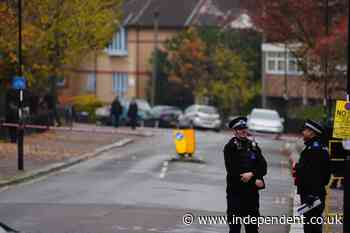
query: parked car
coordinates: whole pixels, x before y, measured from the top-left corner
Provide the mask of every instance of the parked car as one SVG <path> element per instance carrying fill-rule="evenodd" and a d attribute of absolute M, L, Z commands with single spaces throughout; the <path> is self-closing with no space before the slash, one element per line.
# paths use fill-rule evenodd
<path fill-rule="evenodd" d="M 254 108 L 248 116 L 248 120 L 247 125 L 248 125 L 248 129 L 252 131 L 262 132 L 275 133 L 281 133 L 285 130 L 283 125 L 285 119 L 281 118 L 276 110 L 258 108 Z"/>
<path fill-rule="evenodd" d="M 146 100 L 142 99 L 135 99 L 136 103 L 138 107 L 138 125 L 143 124 L 141 125 L 148 126 L 154 126 L 154 121 L 152 113 L 152 110 L 149 103 Z M 123 107 L 123 112 L 120 118 L 120 123 L 123 125 L 129 125 L 128 112 L 130 101 L 126 100 L 120 100 L 121 104 Z"/>
<path fill-rule="evenodd" d="M 112 124 L 111 113 L 111 105 L 105 105 L 105 106 L 98 108 L 95 110 L 96 120 L 99 123 L 103 125 L 110 125 Z"/>
<path fill-rule="evenodd" d="M 216 108 L 212 106 L 204 105 L 191 105 L 185 110 L 184 114 L 179 117 L 179 125 L 190 125 L 196 128 L 201 128 L 212 129 L 216 131 L 219 131 L 221 127 L 222 122 L 221 121 L 220 116 Z"/>
<path fill-rule="evenodd" d="M 178 117 L 182 114 L 182 110 L 180 108 L 173 106 L 164 105 L 160 105 L 152 108 L 152 114 L 154 119 L 156 123 L 160 127 L 174 127 L 177 125 L 178 121 Z"/>
<path fill-rule="evenodd" d="M 139 124 L 149 125 L 153 126 L 154 122 L 151 108 L 149 104 L 146 100 L 140 99 L 135 99 L 136 103 L 138 107 L 138 116 Z M 111 125 L 111 105 L 107 105 L 96 109 L 95 114 L 96 112 L 96 120 L 102 124 L 107 125 Z M 128 115 L 127 114 L 130 102 L 131 101 L 120 99 L 120 102 L 123 108 L 123 112 L 120 116 L 120 125 L 128 125 L 129 123 Z"/>

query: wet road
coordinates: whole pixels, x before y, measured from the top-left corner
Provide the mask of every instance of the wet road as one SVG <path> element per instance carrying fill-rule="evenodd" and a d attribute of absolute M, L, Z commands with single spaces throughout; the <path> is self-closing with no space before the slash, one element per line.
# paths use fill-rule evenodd
<path fill-rule="evenodd" d="M 192 225 L 183 225 L 183 215 L 191 212 L 194 216 L 205 215 L 224 215 L 226 210 L 225 189 L 225 172 L 222 149 L 231 136 L 227 133 L 197 132 L 197 148 L 196 157 L 202 159 L 205 163 L 176 162 L 170 161 L 175 155 L 171 130 L 159 130 L 154 137 L 141 139 L 125 147 L 106 152 L 102 156 L 41 179 L 0 192 L 0 211 L 1 221 L 19 230 L 29 233 L 107 233 L 160 232 L 173 233 L 178 232 L 215 233 L 228 232 L 228 228 L 225 224 L 205 225 L 200 225 L 196 219 Z M 265 216 L 291 215 L 291 203 L 292 180 L 289 175 L 287 159 L 280 152 L 284 142 L 260 135 L 257 140 L 262 148 L 268 163 L 267 189 L 261 192 L 261 214 Z M 288 232 L 289 225 L 262 225 L 262 232 L 275 232 L 281 233 Z"/>

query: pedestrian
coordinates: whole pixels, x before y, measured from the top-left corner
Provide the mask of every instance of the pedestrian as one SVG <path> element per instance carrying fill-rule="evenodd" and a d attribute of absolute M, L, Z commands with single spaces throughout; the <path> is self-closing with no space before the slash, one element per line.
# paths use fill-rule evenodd
<path fill-rule="evenodd" d="M 305 233 L 322 233 L 322 224 L 308 224 L 308 223 L 312 217 L 321 217 L 325 206 L 326 191 L 325 187 L 329 182 L 331 173 L 329 155 L 327 148 L 322 142 L 321 138 L 324 132 L 324 130 L 322 126 L 316 122 L 308 119 L 304 124 L 301 132 L 304 141 L 305 147 L 301 154 L 298 162 L 293 164 L 293 173 L 295 180 L 295 184 L 297 187 L 297 193 L 300 195 L 301 203 L 310 206 L 318 199 L 321 201 L 321 204 L 305 213 L 304 214 L 305 219 L 304 230 Z"/>
<path fill-rule="evenodd" d="M 133 130 L 136 129 L 137 123 L 138 111 L 138 107 L 136 101 L 133 99 L 130 104 L 129 107 L 128 111 L 128 115 L 130 122 L 131 127 Z"/>
<path fill-rule="evenodd" d="M 56 96 L 52 94 L 49 93 L 44 96 L 44 100 L 46 103 L 48 109 L 49 121 L 49 125 L 56 126 L 56 123 L 59 128 L 62 125 L 58 111 L 57 106 L 59 103 Z"/>
<path fill-rule="evenodd" d="M 224 157 L 227 174 L 227 186 L 226 190 L 227 204 L 227 214 L 229 225 L 230 233 L 240 233 L 241 229 L 241 222 L 238 220 L 246 217 L 259 217 L 259 190 L 266 188 L 263 177 L 267 172 L 267 164 L 259 147 L 256 142 L 248 138 L 247 119 L 246 117 L 237 117 L 230 122 L 229 126 L 233 131 L 234 135 L 224 148 Z M 256 222 L 249 224 L 245 224 L 246 233 L 258 233 L 258 226 Z"/>
<path fill-rule="evenodd" d="M 118 98 L 116 96 L 111 105 L 111 111 L 112 125 L 115 127 L 119 127 L 119 120 L 120 116 L 122 113 L 123 109 L 121 104 Z"/>

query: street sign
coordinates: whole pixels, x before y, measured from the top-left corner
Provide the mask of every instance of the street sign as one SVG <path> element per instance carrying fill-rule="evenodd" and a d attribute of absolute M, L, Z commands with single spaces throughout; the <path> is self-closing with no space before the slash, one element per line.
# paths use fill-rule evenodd
<path fill-rule="evenodd" d="M 26 81 L 24 77 L 22 76 L 15 76 L 12 81 L 12 87 L 17 90 L 24 90 L 26 87 Z"/>
<path fill-rule="evenodd" d="M 335 138 L 346 139 L 350 139 L 350 102 L 344 101 L 337 101 L 334 119 L 334 125 L 333 136 Z"/>
<path fill-rule="evenodd" d="M 176 140 L 180 140 L 179 141 L 183 139 L 184 139 L 184 135 L 181 133 L 177 133 L 175 137 L 176 137 Z"/>

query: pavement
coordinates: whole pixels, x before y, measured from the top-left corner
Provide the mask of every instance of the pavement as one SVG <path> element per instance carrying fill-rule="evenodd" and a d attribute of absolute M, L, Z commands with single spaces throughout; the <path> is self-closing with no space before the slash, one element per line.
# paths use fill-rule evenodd
<path fill-rule="evenodd" d="M 104 152 L 112 149 L 124 146 L 143 137 L 149 137 L 153 136 L 152 131 L 157 129 L 139 128 L 135 130 L 125 127 L 118 128 L 98 126 L 85 124 L 76 124 L 68 130 L 64 128 L 62 130 L 58 129 L 45 131 L 41 133 L 26 135 L 24 139 L 24 170 L 20 171 L 17 167 L 17 144 L 0 141 L 0 188 L 20 183 L 49 174 L 74 165 L 84 161 L 98 156 Z"/>

